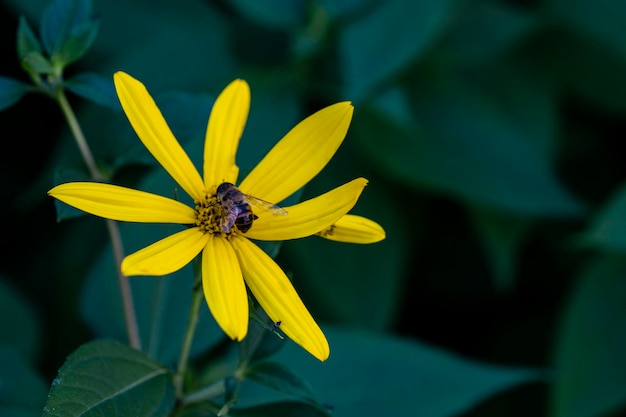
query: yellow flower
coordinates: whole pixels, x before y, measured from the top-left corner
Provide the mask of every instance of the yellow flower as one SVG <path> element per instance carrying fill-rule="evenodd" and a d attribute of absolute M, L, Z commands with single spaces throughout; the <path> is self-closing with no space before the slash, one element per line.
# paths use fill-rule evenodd
<path fill-rule="evenodd" d="M 117 72 L 114 76 L 115 87 L 123 109 L 140 140 L 163 167 L 195 202 L 195 207 L 161 196 L 114 185 L 89 182 L 76 182 L 57 185 L 48 194 L 87 213 L 114 220 L 134 222 L 177 223 L 188 227 L 126 257 L 120 266 L 124 275 L 166 275 L 179 270 L 201 253 L 203 290 L 209 309 L 219 325 L 230 338 L 240 341 L 247 335 L 249 314 L 246 285 L 272 320 L 281 323 L 280 330 L 322 362 L 329 356 L 329 345 L 323 333 L 304 305 L 285 273 L 269 256 L 249 239 L 279 241 L 315 235 L 346 242 L 369 243 L 385 239 L 384 230 L 374 222 L 359 216 L 348 215 L 367 183 L 363 178 L 356 179 L 315 198 L 284 208 L 286 215 L 275 215 L 269 210 L 258 209 L 250 199 L 255 218 L 241 219 L 247 212 L 245 203 L 215 194 L 221 183 L 237 184 L 238 168 L 235 162 L 236 151 L 248 116 L 250 97 L 249 84 L 239 79 L 229 84 L 216 99 L 208 122 L 204 153 L 203 179 L 188 156 L 173 135 L 156 104 L 142 83 L 125 73 Z M 322 109 L 294 127 L 236 187 L 240 192 L 273 203 L 279 203 L 309 182 L 331 159 L 346 135 L 354 111 L 350 102 L 341 102 Z M 242 224 L 254 220 L 249 230 Z"/>

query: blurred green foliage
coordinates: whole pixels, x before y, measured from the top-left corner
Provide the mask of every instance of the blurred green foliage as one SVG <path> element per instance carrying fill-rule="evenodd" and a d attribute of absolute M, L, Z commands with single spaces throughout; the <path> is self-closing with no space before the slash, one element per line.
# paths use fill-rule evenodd
<path fill-rule="evenodd" d="M 620 415 L 626 412 L 626 161 L 622 144 L 626 130 L 626 3 L 607 0 L 340 0 L 269 0 L 93 1 L 96 17 L 79 8 L 68 12 L 74 21 L 90 21 L 72 32 L 45 13 L 49 0 L 7 0 L 0 5 L 0 122 L 5 149 L 0 155 L 3 230 L 0 301 L 0 415 L 41 416 L 46 390 L 63 364 L 62 375 L 73 375 L 72 361 L 64 362 L 75 349 L 103 349 L 93 338 L 125 339 L 118 295 L 104 223 L 87 215 L 57 223 L 55 205 L 45 194 L 54 183 L 87 177 L 56 103 L 41 95 L 30 94 L 28 72 L 54 73 L 56 66 L 70 64 L 65 73 L 70 98 L 99 164 L 115 182 L 174 197 L 178 191 L 141 145 L 119 108 L 112 85 L 112 72 L 122 69 L 141 80 L 153 94 L 175 134 L 196 164 L 200 161 L 205 126 L 213 98 L 232 78 L 246 78 L 252 90 L 251 112 L 237 158 L 243 175 L 298 121 L 333 101 L 352 100 L 356 108 L 349 135 L 330 165 L 302 192 L 305 198 L 362 175 L 370 181 L 354 212 L 378 221 L 388 232 L 385 242 L 356 247 L 314 238 L 284 243 L 277 260 L 289 274 L 305 302 L 330 337 L 331 357 L 323 366 L 286 343 L 274 360 L 294 371 L 259 363 L 240 391 L 240 409 L 232 408 L 233 415 L 326 415 L 325 411 L 287 402 L 268 405 L 267 401 L 319 400 L 333 406 L 332 415 L 507 416 L 574 417 Z M 144 347 L 151 357 L 169 366 L 176 357 L 184 325 L 192 274 L 185 270 L 165 279 L 133 278 Z M 203 351 L 223 348 L 223 337 L 208 314 L 201 321 L 194 347 L 202 378 L 210 380 L 215 368 L 203 361 Z M 127 253 L 168 233 L 157 226 L 123 225 Z M 183 411 L 186 416 L 212 415 L 200 406 Z M 134 354 L 115 344 L 121 356 Z M 149 362 L 146 370 L 160 369 L 158 363 Z"/>

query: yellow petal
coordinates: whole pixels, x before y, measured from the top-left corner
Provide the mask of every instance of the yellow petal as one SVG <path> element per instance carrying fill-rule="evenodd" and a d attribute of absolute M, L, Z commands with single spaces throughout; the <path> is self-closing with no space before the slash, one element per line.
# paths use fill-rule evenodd
<path fill-rule="evenodd" d="M 175 272 L 187 265 L 194 257 L 200 253 L 209 238 L 209 234 L 202 233 L 198 228 L 190 228 L 169 236 L 159 241 L 128 256 L 122 261 L 121 268 L 124 275 L 129 276 L 139 275 L 160 276 Z"/>
<path fill-rule="evenodd" d="M 244 192 L 274 203 L 278 203 L 298 190 L 319 173 L 332 157 L 345 137 L 353 114 L 353 107 L 350 102 L 341 102 L 325 108 L 308 117 L 297 125 L 279 142 L 274 147 L 241 183 L 239 188 Z"/>
<path fill-rule="evenodd" d="M 114 77 L 115 86 L 122 107 L 134 130 L 147 149 L 181 187 L 195 200 L 200 200 L 204 195 L 204 189 L 202 180 L 197 170 L 174 136 L 154 101 L 143 84 L 124 72 L 115 72 Z"/>
<path fill-rule="evenodd" d="M 235 164 L 236 151 L 247 120 L 250 103 L 250 92 L 248 84 L 244 80 L 237 79 L 230 83 L 217 98 L 211 111 L 207 128 L 204 153 L 204 182 L 207 190 L 224 182 L 236 183 L 239 168 Z"/>
<path fill-rule="evenodd" d="M 355 215 L 345 215 L 329 227 L 318 233 L 319 236 L 331 240 L 348 243 L 366 244 L 375 243 L 385 239 L 386 235 L 384 229 L 377 223 L 367 218 Z"/>
<path fill-rule="evenodd" d="M 59 185 L 50 190 L 48 194 L 69 205 L 91 214 L 105 218 L 119 221 L 140 222 L 168 223 L 191 224 L 195 222 L 196 215 L 194 209 L 178 201 L 157 195 L 120 186 L 90 182 L 73 182 Z"/>
<path fill-rule="evenodd" d="M 204 294 L 209 308 L 217 323 L 230 338 L 240 341 L 246 336 L 248 328 L 248 319 L 249 315 L 247 293 L 237 257 L 230 243 L 220 236 L 211 235 L 203 252 L 202 265 L 202 278 Z"/>
<path fill-rule="evenodd" d="M 330 351 L 328 343 L 323 333 L 302 302 L 289 279 L 281 269 L 269 256 L 253 243 L 247 239 L 240 236 L 234 236 L 231 240 L 241 266 L 246 283 L 268 316 L 275 322 L 280 322 L 280 329 L 289 337 L 319 360 L 323 361 L 328 358 Z"/>
<path fill-rule="evenodd" d="M 358 178 L 317 197 L 289 207 L 285 207 L 287 215 L 275 215 L 263 210 L 254 210 L 255 214 L 260 217 L 254 221 L 252 228 L 247 232 L 247 236 L 254 239 L 276 241 L 294 239 L 309 236 L 317 233 L 321 230 L 326 229 L 336 222 L 353 208 L 367 183 L 365 178 Z"/>

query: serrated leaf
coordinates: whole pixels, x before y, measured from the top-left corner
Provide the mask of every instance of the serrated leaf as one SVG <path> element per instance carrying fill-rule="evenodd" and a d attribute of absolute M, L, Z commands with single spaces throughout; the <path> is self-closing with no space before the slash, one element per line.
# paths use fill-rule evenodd
<path fill-rule="evenodd" d="M 293 397 L 295 399 L 314 404 L 318 403 L 316 396 L 311 387 L 306 381 L 287 367 L 277 362 L 265 361 L 256 363 L 247 368 L 245 374 L 247 378 Z"/>
<path fill-rule="evenodd" d="M 403 339 L 380 333 L 351 330 L 322 325 L 331 347 L 331 357 L 323 364 L 309 358 L 291 342 L 274 359 L 289 364 L 316 390 L 319 397 L 332 411 L 334 417 L 353 416 L 366 417 L 391 416 L 449 417 L 461 415 L 485 400 L 521 384 L 546 380 L 544 371 L 520 367 L 503 366 L 470 360 L 412 340 Z M 241 387 L 238 406 L 233 409 L 285 400 L 285 396 L 245 381 Z"/>
<path fill-rule="evenodd" d="M 124 344 L 109 340 L 97 340 L 83 345 L 70 355 L 63 366 L 59 369 L 58 374 L 52 385 L 43 415 L 45 417 L 99 416 L 112 415 L 141 417 L 156 416 L 166 416 L 174 405 L 174 393 L 170 370 L 141 352 L 135 350 Z"/>
<path fill-rule="evenodd" d="M 18 102 L 29 90 L 29 86 L 17 80 L 12 79 L 7 77 L 0 76 L 0 111 L 10 107 Z"/>
<path fill-rule="evenodd" d="M 554 387 L 552 391 L 552 411 L 550 415 L 554 417 L 587 417 L 612 415 L 626 406 L 626 334 L 626 259 L 622 256 L 607 257 L 594 260 L 580 273 L 577 284 L 567 305 L 560 327 L 554 354 Z"/>
<path fill-rule="evenodd" d="M 21 16 L 20 19 L 17 34 L 17 48 L 18 58 L 21 60 L 25 58 L 29 53 L 33 52 L 42 53 L 42 48 L 40 43 L 36 36 L 30 27 L 25 17 Z"/>
<path fill-rule="evenodd" d="M 437 38 L 456 9 L 457 0 L 438 0 L 416 1 L 391 0 L 376 2 L 374 7 L 367 8 L 367 13 L 362 13 L 355 19 L 342 27 L 339 36 L 339 48 L 342 61 L 341 69 L 345 87 L 343 96 L 355 101 L 361 100 L 370 94 L 375 87 L 404 69 L 410 63 L 416 60 Z"/>
<path fill-rule="evenodd" d="M 39 321 L 29 302 L 23 296 L 5 282 L 4 277 L 0 277 L 0 344 L 14 348 L 22 354 L 24 359 L 34 362 L 39 344 Z"/>
<path fill-rule="evenodd" d="M 20 352 L 19 347 L 10 347 L 0 343 L 0 386 L 0 415 L 4 416 L 19 417 L 37 417 L 41 415 L 41 411 L 46 400 L 47 387 L 41 376 L 36 373 L 24 360 L 24 355 Z"/>
<path fill-rule="evenodd" d="M 83 72 L 73 76 L 65 82 L 65 87 L 72 92 L 84 98 L 106 107 L 110 108 L 117 111 L 121 110 L 118 98 L 111 78 L 105 78 L 96 73 L 88 72 Z"/>

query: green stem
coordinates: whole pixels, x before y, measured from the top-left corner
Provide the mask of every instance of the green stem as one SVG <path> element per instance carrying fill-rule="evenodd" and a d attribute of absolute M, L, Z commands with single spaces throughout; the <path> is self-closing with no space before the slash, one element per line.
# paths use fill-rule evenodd
<path fill-rule="evenodd" d="M 176 396 L 179 400 L 183 401 L 183 391 L 184 379 L 187 369 L 189 358 L 189 354 L 198 321 L 200 308 L 202 304 L 203 296 L 201 273 L 201 254 L 194 263 L 194 282 L 188 319 L 176 373 L 174 376 L 174 383 L 176 392 Z"/>
<path fill-rule="evenodd" d="M 131 287 L 127 276 L 124 275 L 121 270 L 121 263 L 124 257 L 124 253 L 121 236 L 117 222 L 106 218 L 107 226 L 112 246 L 115 261 L 118 280 L 122 301 L 127 330 L 127 334 L 130 346 L 141 351 L 141 343 Z"/>
<path fill-rule="evenodd" d="M 183 404 L 188 404 L 205 401 L 209 399 L 214 398 L 222 394 L 226 391 L 225 380 L 222 379 L 212 384 L 197 391 L 191 393 L 185 396 L 183 400 Z"/>
<path fill-rule="evenodd" d="M 63 89 L 59 88 L 56 96 L 57 100 L 68 123 L 80 152 L 92 178 L 96 181 L 102 181 L 105 179 L 97 167 L 93 156 L 80 126 L 78 120 L 69 103 Z"/>
<path fill-rule="evenodd" d="M 131 288 L 128 279 L 121 271 L 120 267 L 124 254 L 120 232 L 117 222 L 107 219 L 107 226 L 113 250 L 117 273 L 118 283 L 120 289 L 129 342 L 130 346 L 140 351 L 141 345 Z M 68 123 L 80 152 L 93 180 L 102 182 L 105 178 L 98 169 L 92 154 L 77 118 L 67 99 L 63 89 L 59 87 L 56 94 L 56 98 Z"/>
<path fill-rule="evenodd" d="M 244 380 L 247 368 L 254 354 L 259 347 L 263 339 L 267 334 L 267 326 L 255 312 L 252 316 L 256 318 L 261 325 L 250 329 L 246 338 L 240 346 L 241 352 L 237 367 L 231 374 L 219 380 L 212 384 L 193 392 L 186 394 L 183 398 L 182 393 L 178 398 L 182 404 L 188 404 L 206 401 L 217 396 L 225 393 L 230 390 L 226 387 L 233 384 L 239 385 Z M 226 402 L 217 414 L 218 416 L 224 415 L 236 400 L 236 393 L 235 396 Z M 181 379 L 183 375 L 180 371 L 180 363 L 183 361 L 179 362 L 178 384 L 182 384 Z M 201 300 L 203 297 L 197 297 Z M 254 312 L 254 308 L 250 311 Z"/>

